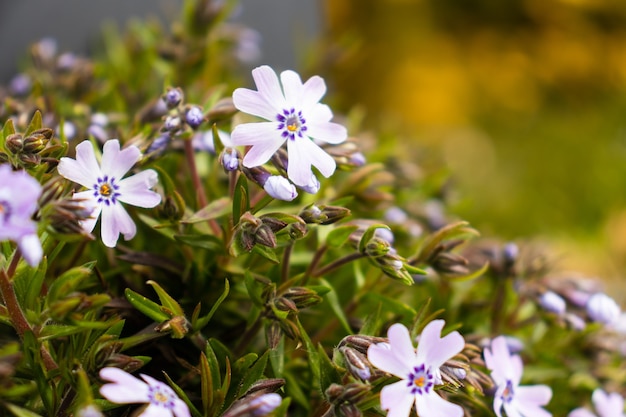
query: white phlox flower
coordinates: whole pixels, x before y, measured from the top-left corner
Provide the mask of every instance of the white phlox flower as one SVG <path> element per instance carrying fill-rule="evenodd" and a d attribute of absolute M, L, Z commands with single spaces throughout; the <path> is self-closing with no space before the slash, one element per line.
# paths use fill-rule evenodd
<path fill-rule="evenodd" d="M 523 370 L 523 364 L 519 355 L 511 355 L 505 337 L 499 336 L 492 340 L 490 348 L 485 348 L 484 355 L 486 365 L 491 371 L 491 376 L 495 383 L 497 388 L 494 398 L 494 411 L 498 417 L 502 417 L 501 410 L 504 407 L 507 417 L 550 417 L 551 413 L 541 407 L 549 402 L 552 396 L 551 388 L 545 385 L 519 386 Z"/>
<path fill-rule="evenodd" d="M 435 390 L 435 386 L 440 380 L 440 367 L 448 360 L 460 352 L 465 344 L 463 337 L 456 330 L 442 338 L 440 335 L 445 323 L 443 320 L 434 320 L 425 327 L 420 337 L 417 350 L 413 346 L 408 329 L 402 324 L 395 324 L 390 327 L 388 333 L 389 343 L 379 343 L 370 346 L 368 350 L 368 359 L 375 367 L 399 377 L 402 380 L 386 386 L 382 389 L 380 395 L 382 408 L 388 411 L 387 417 L 407 417 L 410 413 L 413 402 L 419 417 L 462 417 L 464 413 L 462 407 L 444 400 Z"/>
<path fill-rule="evenodd" d="M 234 91 L 233 98 L 235 107 L 243 112 L 263 118 L 268 122 L 240 124 L 232 131 L 232 140 L 235 145 L 251 146 L 243 160 L 243 165 L 249 168 L 265 164 L 283 144 L 287 141 L 288 163 L 287 169 L 289 179 L 298 186 L 305 187 L 310 186 L 313 165 L 325 177 L 331 176 L 336 168 L 335 160 L 313 141 L 315 140 L 332 144 L 337 144 L 346 140 L 347 134 L 345 127 L 330 121 L 333 115 L 329 107 L 319 102 L 326 91 L 326 86 L 322 78 L 318 76 L 311 77 L 303 84 L 298 74 L 290 70 L 282 72 L 279 79 L 274 70 L 267 66 L 260 66 L 251 72 L 258 90 L 239 88 Z"/>
<path fill-rule="evenodd" d="M 601 389 L 597 388 L 592 395 L 592 401 L 597 415 L 585 408 L 578 408 L 569 413 L 567 417 L 625 417 L 624 408 L 624 398 L 617 393 L 607 393 Z"/>
<path fill-rule="evenodd" d="M 100 394 L 109 401 L 119 404 L 124 404 L 145 403 L 147 405 L 137 417 L 190 417 L 190 412 L 188 407 L 174 392 L 169 386 L 147 375 L 141 374 L 143 381 L 118 368 L 110 367 L 101 369 L 100 374 L 101 379 L 111 382 L 104 385 L 100 388 Z"/>
<path fill-rule="evenodd" d="M 104 145 L 100 165 L 97 161 L 92 144 L 88 141 L 84 141 L 76 146 L 76 159 L 62 157 L 57 168 L 60 175 L 87 188 L 85 191 L 74 193 L 73 198 L 83 200 L 86 205 L 93 207 L 92 217 L 81 224 L 84 230 L 89 233 L 93 230 L 99 216 L 102 215 L 101 224 L 101 234 L 103 243 L 109 247 L 115 247 L 120 233 L 128 240 L 132 239 L 136 233 L 136 225 L 122 205 L 124 203 L 145 208 L 155 207 L 161 200 L 161 195 L 149 189 L 159 181 L 156 171 L 149 169 L 126 178 L 124 176 L 141 157 L 141 151 L 135 146 L 129 146 L 121 150 L 119 140 L 108 140 Z"/>

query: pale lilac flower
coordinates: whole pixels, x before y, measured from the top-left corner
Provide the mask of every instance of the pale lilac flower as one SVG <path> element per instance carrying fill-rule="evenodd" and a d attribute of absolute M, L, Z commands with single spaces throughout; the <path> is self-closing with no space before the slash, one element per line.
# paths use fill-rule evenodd
<path fill-rule="evenodd" d="M 282 398 L 279 394 L 275 393 L 266 393 L 258 396 L 252 399 L 249 403 L 251 414 L 255 417 L 261 417 L 266 415 L 270 413 L 276 409 L 282 403 Z"/>
<path fill-rule="evenodd" d="M 40 261 L 43 255 L 43 250 L 37 234 L 37 224 L 31 219 L 38 206 L 37 201 L 41 193 L 41 185 L 25 171 L 13 171 L 9 164 L 1 164 L 0 169 L 0 241 L 10 240 L 16 242 L 24 258 L 30 266 L 36 266 Z"/>
<path fill-rule="evenodd" d="M 298 186 L 307 186 L 311 180 L 311 166 L 315 167 L 323 176 L 328 177 L 334 173 L 336 166 L 334 159 L 321 148 L 314 140 L 335 144 L 345 141 L 347 134 L 345 127 L 331 122 L 332 113 L 329 107 L 318 102 L 327 91 L 322 77 L 313 76 L 303 84 L 298 74 L 293 71 L 282 71 L 279 80 L 275 72 L 268 66 L 262 66 L 251 71 L 258 91 L 241 88 L 236 89 L 233 94 L 234 105 L 239 110 L 265 119 L 268 122 L 240 124 L 232 131 L 232 139 L 235 145 L 251 146 L 243 161 L 244 166 L 251 168 L 266 163 L 286 141 L 289 160 L 287 169 L 289 179 Z"/>
<path fill-rule="evenodd" d="M 498 417 L 502 417 L 501 410 L 503 406 L 507 416 L 536 417 L 550 417 L 551 413 L 542 408 L 550 401 L 552 394 L 551 388 L 545 385 L 519 386 L 523 370 L 523 364 L 519 355 L 511 355 L 505 337 L 500 336 L 492 340 L 491 348 L 485 348 L 484 355 L 487 368 L 491 370 L 491 376 L 495 383 L 497 388 L 494 399 L 494 411 Z"/>
<path fill-rule="evenodd" d="M 104 385 L 100 388 L 100 394 L 109 401 L 119 404 L 147 403 L 147 405 L 137 417 L 187 417 L 191 415 L 188 407 L 174 392 L 169 386 L 147 375 L 141 374 L 143 381 L 118 368 L 110 367 L 100 369 L 100 376 L 103 380 L 112 382 Z"/>
<path fill-rule="evenodd" d="M 578 408 L 569 413 L 567 417 L 626 417 L 624 410 L 624 400 L 622 396 L 617 393 L 607 393 L 598 388 L 592 393 L 592 399 L 597 415 L 584 408 Z"/>
<path fill-rule="evenodd" d="M 419 417 L 461 417 L 464 413 L 461 407 L 446 401 L 436 393 L 434 387 L 440 378 L 440 368 L 444 363 L 462 350 L 464 346 L 464 339 L 458 332 L 454 331 L 442 338 L 440 335 L 445 323 L 443 320 L 434 320 L 425 327 L 420 337 L 416 352 L 407 329 L 403 324 L 395 324 L 390 327 L 388 333 L 389 343 L 380 343 L 371 345 L 368 350 L 368 359 L 372 365 L 394 375 L 398 376 L 401 380 L 383 388 L 380 394 L 382 408 L 388 411 L 387 417 L 407 417 L 414 402 Z"/>
<path fill-rule="evenodd" d="M 143 171 L 127 178 L 122 178 L 141 157 L 139 149 L 133 145 L 121 150 L 119 140 L 109 140 L 104 145 L 100 165 L 97 161 L 92 144 L 88 141 L 84 141 L 76 146 L 76 160 L 66 157 L 61 158 L 58 167 L 59 174 L 68 179 L 89 188 L 85 191 L 74 193 L 74 199 L 83 199 L 86 204 L 93 207 L 92 218 L 82 222 L 83 229 L 89 233 L 94 229 L 98 217 L 102 214 L 101 227 L 102 242 L 109 247 L 115 247 L 120 233 L 128 240 L 132 239 L 136 233 L 136 225 L 124 208 L 121 203 L 147 208 L 155 207 L 161 200 L 161 195 L 149 189 L 156 185 L 158 180 L 157 173 L 151 169 Z"/>
<path fill-rule="evenodd" d="M 586 304 L 586 308 L 587 314 L 592 321 L 601 323 L 606 325 L 610 325 L 616 322 L 620 316 L 621 310 L 619 306 L 612 298 L 605 294 L 600 292 L 601 293 L 596 293 L 590 296 Z"/>
<path fill-rule="evenodd" d="M 266 192 L 273 198 L 285 201 L 291 201 L 296 198 L 298 194 L 294 185 L 290 183 L 287 179 L 281 176 L 277 175 L 273 175 L 268 177 L 264 185 L 263 186 Z"/>

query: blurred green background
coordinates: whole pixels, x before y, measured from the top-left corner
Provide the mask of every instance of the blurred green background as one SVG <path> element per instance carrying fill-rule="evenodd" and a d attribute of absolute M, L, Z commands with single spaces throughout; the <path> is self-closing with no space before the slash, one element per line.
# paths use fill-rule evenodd
<path fill-rule="evenodd" d="M 510 239 L 538 237 L 550 243 L 561 268 L 572 268 L 588 274 L 599 274 L 618 287 L 615 278 L 625 273 L 626 245 L 626 1 L 593 0 L 326 0 L 325 59 L 321 69 L 330 76 L 344 109 L 361 102 L 366 112 L 366 127 L 400 132 L 402 139 L 397 142 L 398 154 L 416 158 L 414 142 L 438 152 L 428 154 L 449 168 L 458 197 L 453 202 L 453 210 L 484 233 Z"/>

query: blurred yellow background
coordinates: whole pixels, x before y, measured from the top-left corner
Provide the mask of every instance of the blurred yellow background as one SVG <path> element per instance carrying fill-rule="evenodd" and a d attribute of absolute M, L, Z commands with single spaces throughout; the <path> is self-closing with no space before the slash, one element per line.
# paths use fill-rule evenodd
<path fill-rule="evenodd" d="M 617 0 L 325 0 L 326 59 L 318 70 L 329 77 L 344 110 L 359 102 L 366 110 L 366 126 L 398 132 L 403 139 L 396 144 L 399 155 L 410 155 L 416 147 L 408 141 L 437 150 L 437 156 L 449 169 L 459 196 L 452 209 L 486 234 L 515 239 L 538 236 L 553 244 L 561 267 L 604 276 L 610 285 L 623 286 L 613 279 L 626 273 L 626 2 Z"/>

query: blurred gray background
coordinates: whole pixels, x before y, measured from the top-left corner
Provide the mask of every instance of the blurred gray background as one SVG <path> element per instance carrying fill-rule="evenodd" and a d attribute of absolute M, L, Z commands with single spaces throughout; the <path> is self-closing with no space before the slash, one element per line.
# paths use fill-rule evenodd
<path fill-rule="evenodd" d="M 87 55 L 99 35 L 104 22 L 114 21 L 121 30 L 129 19 L 156 16 L 167 22 L 178 16 L 183 0 L 0 0 L 0 82 L 5 83 L 18 71 L 21 62 L 27 59 L 27 49 L 29 45 L 45 37 L 57 39 L 59 52 L 69 51 Z M 321 2 L 314 0 L 240 0 L 240 9 L 230 20 L 234 22 L 240 22 L 258 31 L 262 36 L 261 46 L 262 56 L 258 64 L 268 64 L 279 70 L 297 67 L 304 52 L 315 38 L 319 30 L 321 19 Z"/>

